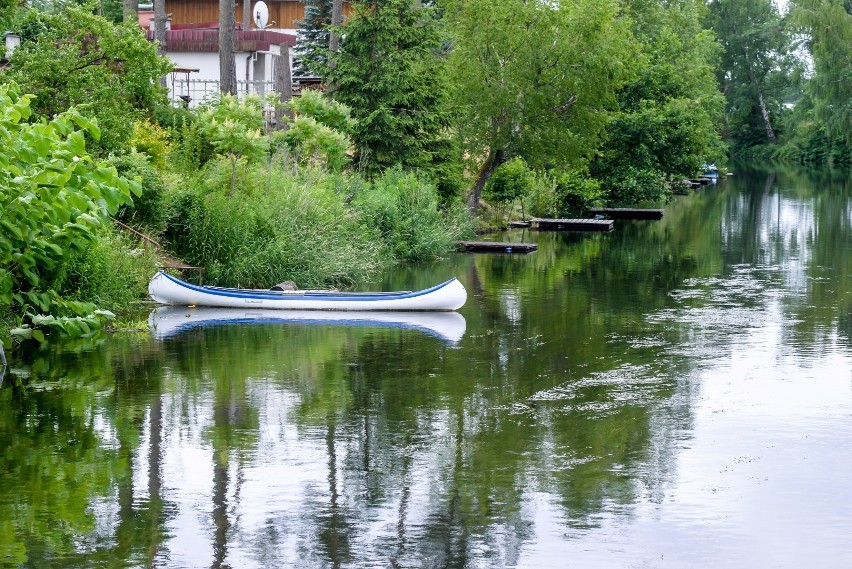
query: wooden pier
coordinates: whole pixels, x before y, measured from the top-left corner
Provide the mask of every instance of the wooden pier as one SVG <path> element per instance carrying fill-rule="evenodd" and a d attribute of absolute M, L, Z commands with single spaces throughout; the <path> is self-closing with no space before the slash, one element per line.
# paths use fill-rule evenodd
<path fill-rule="evenodd" d="M 549 219 L 535 218 L 531 220 L 533 229 L 542 230 L 586 231 L 603 232 L 611 231 L 614 226 L 614 221 L 610 219 Z"/>
<path fill-rule="evenodd" d="M 664 214 L 664 209 L 648 209 L 626 208 L 593 208 L 589 210 L 592 214 L 605 216 L 611 219 L 653 220 L 661 220 Z"/>
<path fill-rule="evenodd" d="M 469 252 L 484 252 L 507 253 L 529 253 L 537 250 L 538 246 L 536 243 L 522 242 L 523 243 L 500 242 L 476 241 L 460 241 L 455 244 L 460 249 Z"/>

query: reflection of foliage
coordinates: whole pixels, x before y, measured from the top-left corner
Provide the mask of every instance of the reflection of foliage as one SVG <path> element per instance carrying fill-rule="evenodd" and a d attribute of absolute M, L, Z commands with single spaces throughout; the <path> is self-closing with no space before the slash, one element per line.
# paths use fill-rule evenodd
<path fill-rule="evenodd" d="M 0 564 L 43 566 L 61 560 L 72 565 L 85 566 L 115 561 L 116 552 L 126 559 L 149 560 L 163 534 L 149 529 L 164 524 L 157 496 L 142 497 L 133 495 L 133 450 L 139 445 L 142 416 L 151 393 L 151 383 L 161 372 L 155 346 L 115 337 L 109 343 L 79 340 L 38 353 L 29 366 L 20 361 L 0 391 L 0 439 L 5 447 L 0 462 Z M 96 506 L 101 501 L 117 501 L 118 524 L 104 523 L 104 511 Z M 101 533 L 109 527 L 109 535 Z"/>

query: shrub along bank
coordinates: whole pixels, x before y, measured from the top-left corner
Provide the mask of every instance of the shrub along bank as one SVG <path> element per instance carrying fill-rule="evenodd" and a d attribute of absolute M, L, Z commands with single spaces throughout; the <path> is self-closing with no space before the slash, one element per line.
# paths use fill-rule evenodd
<path fill-rule="evenodd" d="M 94 334 L 114 313 L 124 314 L 146 296 L 147 282 L 157 269 L 157 257 L 108 221 L 111 214 L 160 240 L 170 254 L 205 269 L 205 282 L 222 286 L 267 287 L 284 280 L 294 280 L 300 287 L 348 286 L 368 279 L 396 262 L 431 260 L 451 250 L 453 241 L 470 234 L 471 221 L 465 206 L 441 204 L 433 181 L 395 167 L 369 180 L 356 172 L 341 171 L 348 159 L 348 109 L 311 94 L 291 107 L 291 131 L 262 132 L 263 102 L 222 97 L 196 113 L 169 113 L 173 123 L 162 128 L 141 121 L 130 140 L 132 151 L 100 160 L 86 153 L 86 137 L 97 139 L 101 133 L 95 123 L 72 111 L 46 124 L 26 125 L 30 101 L 15 87 L 2 87 L 8 136 L 0 141 L 10 169 L 0 181 L 0 198 L 4 227 L 11 227 L 0 241 L 0 316 L 7 345 L 10 331 L 20 339 L 42 340 L 51 331 L 74 337 Z"/>

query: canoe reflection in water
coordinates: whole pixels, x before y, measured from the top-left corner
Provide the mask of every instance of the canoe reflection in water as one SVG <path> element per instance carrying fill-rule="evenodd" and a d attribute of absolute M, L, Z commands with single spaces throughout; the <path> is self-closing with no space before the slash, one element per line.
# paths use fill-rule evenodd
<path fill-rule="evenodd" d="M 463 316 L 457 312 L 327 311 L 316 310 L 310 311 L 294 310 L 258 309 L 253 310 L 172 306 L 162 306 L 154 309 L 150 315 L 148 321 L 152 334 L 158 339 L 172 338 L 184 331 L 204 326 L 215 326 L 239 324 L 288 324 L 359 327 L 379 327 L 409 329 L 426 333 L 446 342 L 455 344 L 462 339 L 466 329 L 466 322 Z"/>

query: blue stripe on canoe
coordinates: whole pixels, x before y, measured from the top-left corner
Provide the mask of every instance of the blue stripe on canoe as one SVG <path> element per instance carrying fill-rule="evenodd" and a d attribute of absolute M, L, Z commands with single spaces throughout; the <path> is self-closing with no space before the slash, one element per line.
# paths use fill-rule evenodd
<path fill-rule="evenodd" d="M 366 301 L 389 300 L 416 298 L 436 291 L 448 285 L 457 279 L 455 277 L 436 286 L 418 291 L 401 294 L 397 296 L 392 293 L 373 293 L 367 292 L 337 293 L 307 292 L 300 294 L 262 293 L 204 287 L 191 284 L 176 278 L 160 270 L 161 274 L 178 285 L 193 291 L 211 295 L 235 298 L 247 298 L 269 300 L 315 300 L 319 299 L 331 301 L 343 301 L 362 300 Z"/>

